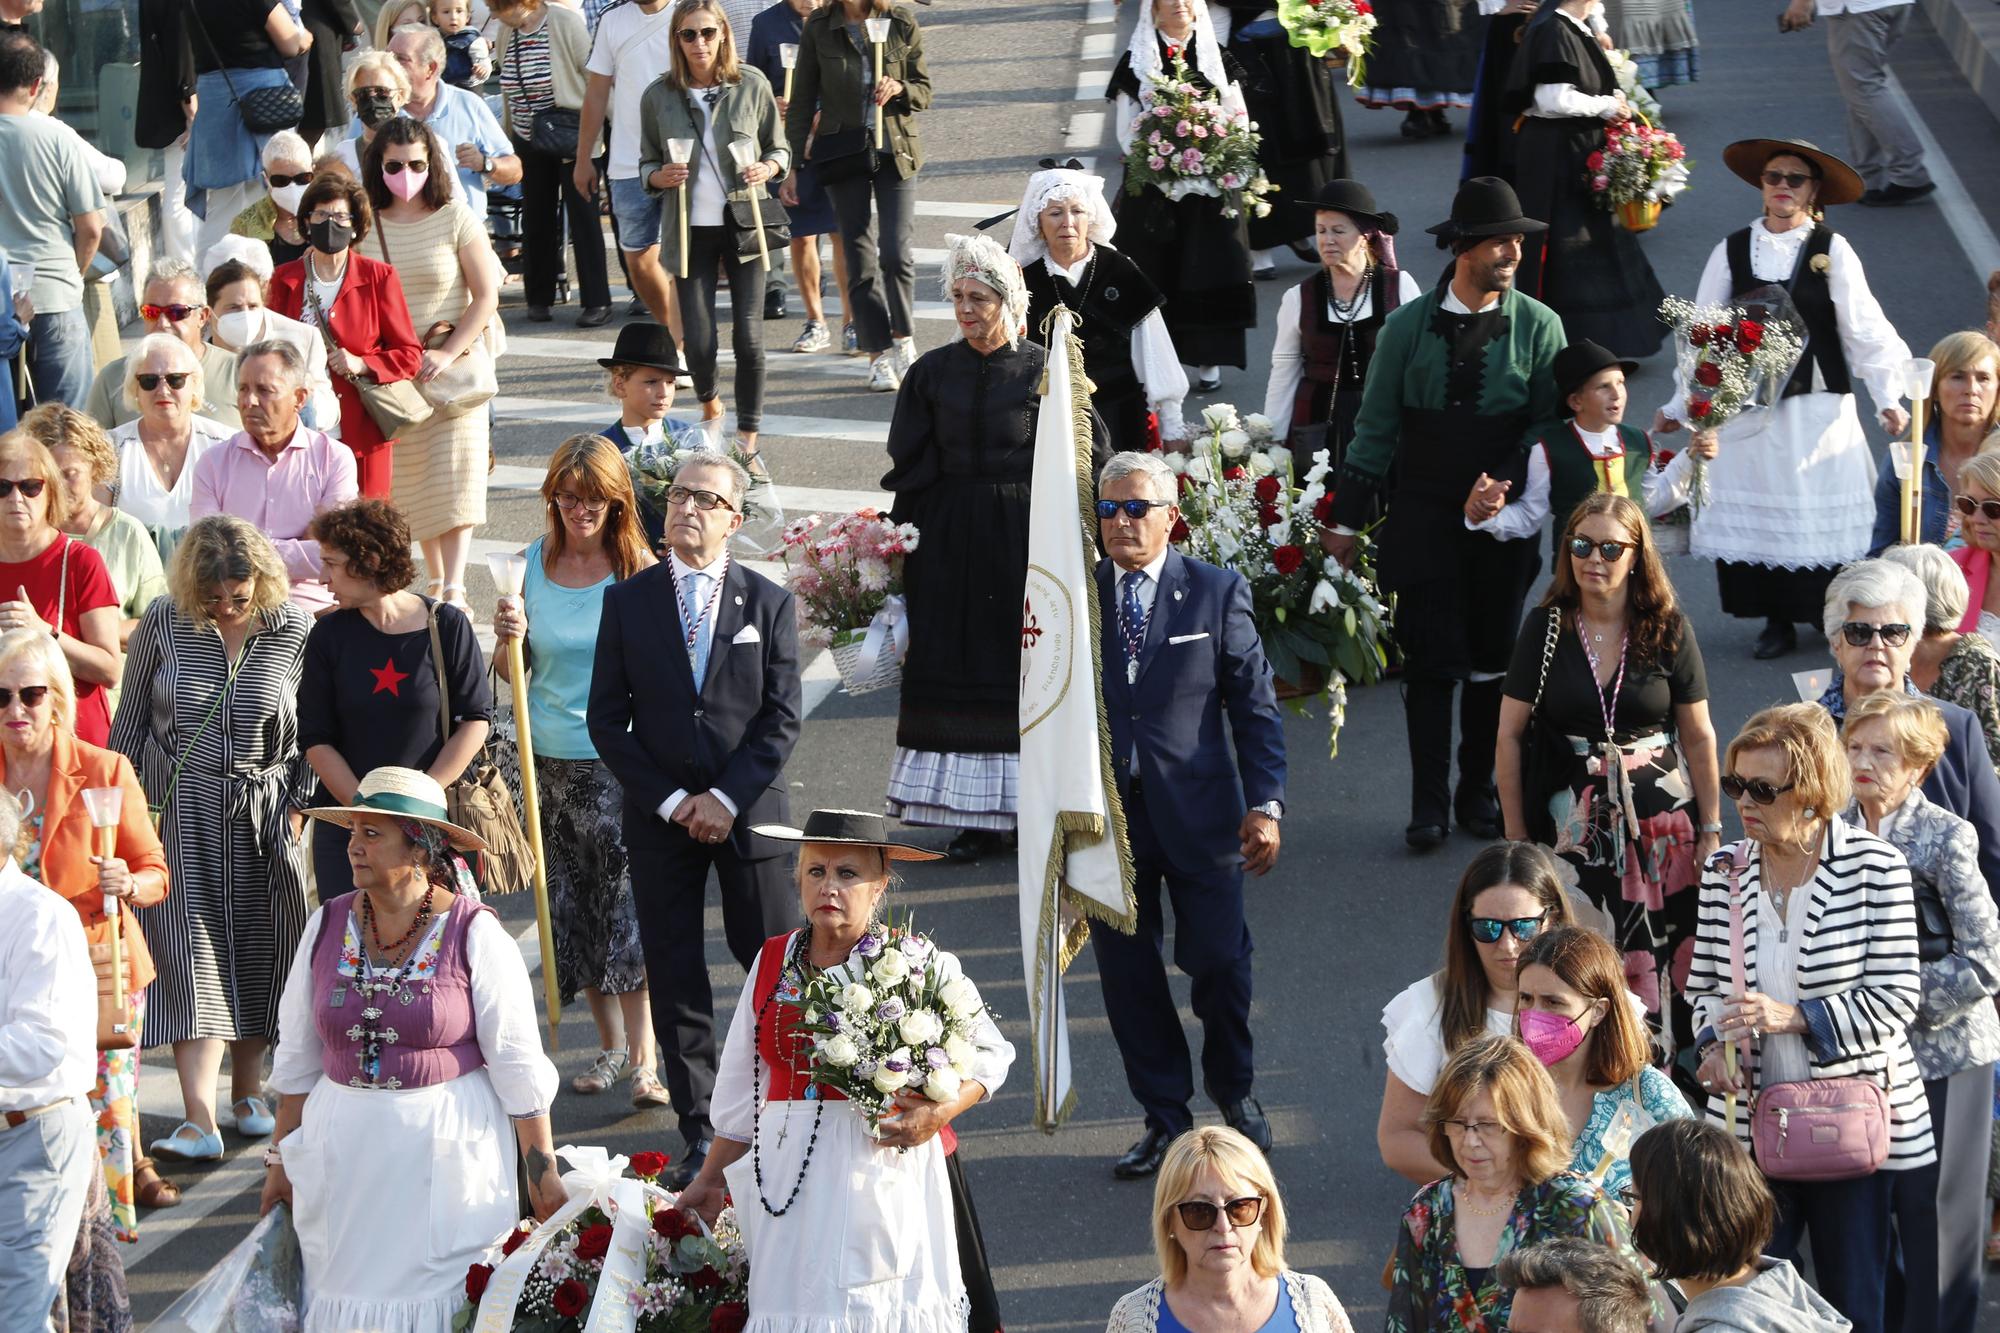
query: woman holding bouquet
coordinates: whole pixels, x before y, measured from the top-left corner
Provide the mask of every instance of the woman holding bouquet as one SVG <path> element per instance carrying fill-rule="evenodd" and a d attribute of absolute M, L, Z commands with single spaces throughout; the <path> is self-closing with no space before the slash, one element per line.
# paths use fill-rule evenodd
<path fill-rule="evenodd" d="M 1510 75 L 1504 105 L 1509 115 L 1521 115 L 1514 180 L 1525 210 L 1550 224 L 1539 245 L 1525 248 L 1515 285 L 1558 311 L 1571 342 L 1587 338 L 1626 356 L 1647 356 L 1658 348 L 1667 330 L 1655 315 L 1665 295 L 1638 242 L 1597 199 L 1590 186 L 1594 169 L 1602 163 L 1606 124 L 1630 120 L 1632 114 L 1603 49 L 1586 21 L 1594 0 L 1546 0 L 1525 29 Z"/>
<path fill-rule="evenodd" d="M 1837 569 L 1867 553 L 1873 525 L 1875 467 L 1855 404 L 1855 386 L 1865 383 L 1887 433 L 1899 437 L 1909 422 L 1902 404 L 1902 373 L 1911 352 L 1880 309 L 1853 246 L 1823 223 L 1824 207 L 1856 201 L 1864 189 L 1860 176 L 1846 162 L 1802 140 L 1748 139 L 1724 149 L 1725 164 L 1762 193 L 1763 216 L 1714 247 L 1694 301 L 1700 307 L 1727 306 L 1760 287 L 1786 287 L 1806 335 L 1805 350 L 1774 408 L 1741 415 L 1720 427 L 1721 451 L 1709 465 L 1709 498 L 1691 524 L 1690 551 L 1717 560 L 1721 608 L 1732 616 L 1764 619 L 1754 656 L 1770 660 L 1797 648 L 1796 624 L 1819 624 L 1828 585 Z M 1682 382 L 1655 419 L 1655 433 L 1677 431 L 1689 417 L 1687 384 Z"/>
<path fill-rule="evenodd" d="M 1246 206 L 1217 195 L 1189 193 L 1175 199 L 1154 185 L 1121 195 L 1114 210 L 1128 240 L 1127 254 L 1165 298 L 1166 325 L 1182 362 L 1199 367 L 1195 393 L 1213 393 L 1220 385 L 1220 365 L 1247 366 L 1246 331 L 1257 323 Z M 1246 116 L 1241 67 L 1219 46 L 1205 0 L 1149 0 L 1138 16 L 1131 43 L 1112 75 L 1105 96 L 1114 101 L 1119 145 L 1130 161 L 1136 136 L 1135 126 L 1158 77 L 1175 74 L 1177 61 L 1195 95 L 1218 102 L 1225 116 Z"/>
<path fill-rule="evenodd" d="M 978 1246 L 978 1234 L 955 1159 L 950 1121 L 997 1090 L 1014 1056 L 955 957 L 914 936 L 893 947 L 878 922 L 895 861 L 934 860 L 938 854 L 888 840 L 880 815 L 820 809 L 809 816 L 803 830 L 761 824 L 754 833 L 798 844 L 797 883 L 807 927 L 767 941 L 741 995 L 721 1056 L 712 1104 L 715 1143 L 678 1205 L 713 1221 L 729 1191 L 750 1257 L 749 1333 L 768 1333 L 809 1326 L 917 1333 L 966 1327 L 963 1309 L 969 1293 L 960 1269 L 960 1246 Z M 969 1034 L 928 1052 L 929 1078 L 920 1092 L 912 1079 L 897 1092 L 876 1134 L 839 1088 L 814 1082 L 812 1054 L 821 1040 L 835 1068 L 839 1036 L 815 1038 L 801 1031 L 803 992 L 826 971 L 893 957 L 928 967 L 940 980 L 939 1002 L 971 1020 Z M 891 1089 L 900 1078 L 885 1058 L 874 1082 Z M 972 1328 L 996 1326 L 974 1303 Z M 904 1024 L 932 1015 L 918 1010 Z"/>

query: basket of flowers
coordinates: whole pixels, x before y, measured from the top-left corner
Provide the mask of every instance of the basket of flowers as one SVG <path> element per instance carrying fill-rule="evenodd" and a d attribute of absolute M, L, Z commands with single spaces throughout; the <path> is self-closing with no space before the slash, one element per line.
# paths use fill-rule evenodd
<path fill-rule="evenodd" d="M 847 693 L 860 694 L 897 685 L 908 646 L 907 610 L 902 593 L 902 560 L 916 548 L 920 535 L 913 525 L 895 523 L 875 508 L 865 508 L 831 519 L 819 512 L 796 519 L 785 528 L 781 540 L 787 584 L 795 599 L 802 643 L 828 648 Z"/>
<path fill-rule="evenodd" d="M 1636 233 L 1656 226 L 1663 209 L 1688 187 L 1690 171 L 1683 144 L 1671 132 L 1653 125 L 1641 114 L 1631 119 L 1611 122 L 1606 125 L 1604 146 L 1590 155 L 1586 164 L 1592 197 L 1601 206 L 1613 212 L 1623 227 Z"/>

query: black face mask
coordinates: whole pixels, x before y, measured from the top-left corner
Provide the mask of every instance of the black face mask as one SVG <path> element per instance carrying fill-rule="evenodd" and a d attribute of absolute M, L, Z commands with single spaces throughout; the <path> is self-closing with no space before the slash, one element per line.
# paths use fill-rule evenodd
<path fill-rule="evenodd" d="M 346 251 L 354 240 L 354 228 L 351 222 L 339 222 L 331 220 L 323 220 L 309 224 L 307 231 L 308 240 L 315 249 L 327 254 L 336 254 Z"/>
<path fill-rule="evenodd" d="M 377 129 L 399 113 L 390 96 L 379 94 L 371 94 L 359 97 L 356 102 L 357 117 L 365 128 Z"/>

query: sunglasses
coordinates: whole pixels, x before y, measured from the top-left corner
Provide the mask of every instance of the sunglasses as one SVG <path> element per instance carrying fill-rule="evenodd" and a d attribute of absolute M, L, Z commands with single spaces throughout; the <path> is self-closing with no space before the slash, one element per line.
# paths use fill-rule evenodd
<path fill-rule="evenodd" d="M 713 42 L 719 35 L 719 28 L 711 26 L 709 27 L 680 29 L 678 35 L 681 41 L 688 43 L 692 43 L 698 40 L 705 42 Z"/>
<path fill-rule="evenodd" d="M 1801 188 L 1815 179 L 1810 173 L 1791 173 L 1767 170 L 1762 173 L 1762 181 L 1764 185 L 1774 187 L 1783 186 L 1795 189 Z"/>
<path fill-rule="evenodd" d="M 238 612 L 245 610 L 251 605 L 252 598 L 247 595 L 226 595 L 218 594 L 204 599 L 202 604 L 205 608 L 218 609 L 225 605 Z"/>
<path fill-rule="evenodd" d="M 1175 1207 L 1182 1224 L 1191 1231 L 1204 1232 L 1213 1228 L 1218 1213 L 1225 1215 L 1232 1226 L 1245 1227 L 1254 1224 L 1260 1218 L 1265 1202 L 1261 1195 L 1230 1200 L 1221 1205 L 1206 1201 L 1189 1201 L 1178 1203 Z"/>
<path fill-rule="evenodd" d="M 18 488 L 23 496 L 30 499 L 38 497 L 42 494 L 47 484 L 46 479 L 36 478 L 17 480 L 0 478 L 0 499 L 10 495 Z"/>
<path fill-rule="evenodd" d="M 141 390 L 148 392 L 155 390 L 163 379 L 171 390 L 178 391 L 184 388 L 191 376 L 191 372 L 170 372 L 166 373 L 136 373 L 134 379 Z"/>
<path fill-rule="evenodd" d="M 1587 560 L 1593 551 L 1597 552 L 1605 563 L 1617 563 L 1626 551 L 1635 549 L 1636 543 L 1613 541 L 1597 541 L 1579 536 L 1569 539 L 1568 547 L 1574 559 Z"/>
<path fill-rule="evenodd" d="M 1100 500 L 1096 502 L 1096 509 L 1100 519 L 1108 521 L 1114 519 L 1121 510 L 1129 517 L 1135 519 L 1143 519 L 1150 510 L 1155 508 L 1168 507 L 1170 502 L 1155 501 L 1135 498 L 1121 501 L 1115 500 Z"/>
<path fill-rule="evenodd" d="M 1841 633 L 1846 642 L 1852 647 L 1866 647 L 1878 636 L 1885 646 L 1893 648 L 1902 646 L 1909 640 L 1913 627 L 1906 623 L 1875 625 L 1859 622 L 1846 622 L 1841 627 Z"/>
<path fill-rule="evenodd" d="M 1982 514 L 1990 521 L 2000 521 L 2000 500 L 1976 500 L 1968 496 L 1961 495 L 1953 498 L 1954 507 L 1962 514 L 1971 518 L 1975 513 Z"/>
<path fill-rule="evenodd" d="M 428 164 L 426 160 L 405 161 L 385 161 L 382 165 L 383 172 L 388 175 L 401 175 L 406 168 L 413 172 L 427 172 Z"/>
<path fill-rule="evenodd" d="M 1498 942 L 1504 930 L 1511 932 L 1517 941 L 1524 943 L 1531 941 L 1540 931 L 1546 917 L 1546 913 L 1531 917 L 1504 919 L 1480 917 L 1471 917 L 1468 922 L 1471 934 L 1479 943 L 1490 944 Z"/>
<path fill-rule="evenodd" d="M 667 493 L 668 508 L 676 507 L 684 503 L 691 503 L 696 508 L 703 511 L 712 511 L 719 507 L 733 511 L 735 507 L 725 497 L 712 491 L 692 489 L 675 484 Z"/>
<path fill-rule="evenodd" d="M 176 323 L 182 322 L 203 310 L 203 306 L 178 303 L 166 305 L 145 304 L 140 307 L 140 313 L 145 320 L 152 321 L 165 317 L 169 322 Z"/>
<path fill-rule="evenodd" d="M 1777 787 L 1765 779 L 1745 779 L 1735 774 L 1727 774 L 1721 777 L 1719 785 L 1724 795 L 1733 802 L 1741 799 L 1747 794 L 1753 802 L 1761 806 L 1770 806 L 1783 794 L 1793 791 L 1797 784 L 1793 781 Z"/>
<path fill-rule="evenodd" d="M 18 696 L 23 706 L 27 708 L 33 708 L 41 704 L 49 693 L 50 686 L 44 685 L 20 686 Z M 14 689 L 0 688 L 0 710 L 11 706 L 17 693 Z"/>
<path fill-rule="evenodd" d="M 272 188 L 282 188 L 293 185 L 303 186 L 311 183 L 314 178 L 314 174 L 311 170 L 293 175 L 267 174 L 267 180 Z"/>

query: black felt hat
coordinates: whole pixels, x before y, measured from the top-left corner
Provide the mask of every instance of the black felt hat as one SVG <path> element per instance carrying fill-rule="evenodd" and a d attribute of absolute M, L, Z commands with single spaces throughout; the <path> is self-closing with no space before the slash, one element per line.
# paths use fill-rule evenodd
<path fill-rule="evenodd" d="M 1628 377 L 1638 372 L 1638 361 L 1622 359 L 1599 344 L 1586 339 L 1571 343 L 1555 355 L 1552 370 L 1558 393 L 1558 399 L 1564 401 L 1603 369 L 1618 366 Z"/>
<path fill-rule="evenodd" d="M 1296 205 L 1314 211 L 1336 211 L 1351 217 L 1365 230 L 1378 230 L 1384 234 L 1394 236 L 1400 227 L 1397 215 L 1379 209 L 1370 190 L 1360 182 L 1348 179 L 1336 179 L 1326 183 L 1315 196 L 1293 200 Z"/>
<path fill-rule="evenodd" d="M 887 820 L 879 813 L 833 809 L 812 811 L 808 816 L 803 829 L 783 825 L 763 824 L 753 826 L 751 831 L 761 837 L 787 842 L 869 846 L 881 849 L 889 860 L 937 860 L 944 854 L 890 839 L 887 834 Z"/>
<path fill-rule="evenodd" d="M 1498 177 L 1472 177 L 1462 182 L 1454 199 L 1450 219 L 1426 230 L 1448 242 L 1460 239 L 1472 239 L 1542 232 L 1547 229 L 1547 223 L 1524 216 L 1518 196 L 1512 186 Z"/>
<path fill-rule="evenodd" d="M 653 368 L 672 373 L 677 370 L 678 356 L 677 346 L 670 331 L 660 324 L 642 321 L 627 324 L 620 329 L 611 357 L 597 359 L 601 367 L 634 366 Z"/>
<path fill-rule="evenodd" d="M 1723 153 L 1724 164 L 1747 183 L 1761 188 L 1763 170 L 1772 158 L 1781 155 L 1795 156 L 1815 167 L 1819 182 L 1815 203 L 1823 207 L 1856 202 L 1865 191 L 1865 183 L 1857 171 L 1845 161 L 1807 141 L 1800 139 L 1757 138 L 1738 141 L 1727 146 Z"/>

